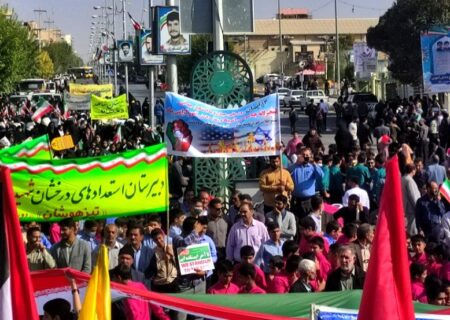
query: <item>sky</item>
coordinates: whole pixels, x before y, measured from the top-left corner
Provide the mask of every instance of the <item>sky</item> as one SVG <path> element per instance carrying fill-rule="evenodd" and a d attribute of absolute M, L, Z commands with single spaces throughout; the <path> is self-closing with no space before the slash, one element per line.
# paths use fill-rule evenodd
<path fill-rule="evenodd" d="M 90 16 L 97 14 L 101 14 L 100 10 L 94 10 L 93 6 L 112 6 L 113 0 L 0 0 L 1 5 L 7 4 L 14 9 L 20 20 L 25 21 L 33 20 L 38 21 L 39 15 L 35 10 L 47 10 L 40 14 L 41 21 L 43 26 L 51 26 L 61 29 L 64 34 L 71 34 L 75 51 L 85 62 L 88 58 L 91 24 L 94 19 Z M 375 1 L 359 0 L 337 0 L 338 16 L 344 18 L 360 18 L 379 17 L 393 4 L 394 0 L 379 0 Z M 301 8 L 308 9 L 314 18 L 334 18 L 334 0 L 281 0 L 281 8 Z M 126 0 L 126 10 L 130 12 L 134 19 L 144 23 L 148 27 L 148 11 L 144 11 L 149 7 L 149 0 Z M 254 13 L 256 19 L 269 18 L 274 18 L 278 7 L 278 0 L 254 0 Z M 116 19 L 117 34 L 122 35 L 122 14 L 117 14 Z M 126 17 L 127 31 L 132 31 L 132 26 L 130 20 Z M 117 9 L 122 10 L 122 0 L 115 0 Z M 164 0 L 153 0 L 153 5 L 164 5 Z"/>

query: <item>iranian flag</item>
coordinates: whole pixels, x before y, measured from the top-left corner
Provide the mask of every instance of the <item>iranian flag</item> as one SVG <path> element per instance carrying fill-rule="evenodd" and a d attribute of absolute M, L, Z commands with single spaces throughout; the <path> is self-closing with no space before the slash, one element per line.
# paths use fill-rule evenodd
<path fill-rule="evenodd" d="M 39 319 L 33 293 L 34 293 L 29 270 L 18 217 L 9 169 L 5 167 L 0 167 L 0 195 L 2 199 L 0 206 L 1 213 L 0 214 L 0 319 L 4 320 L 23 319 L 28 319 L 35 320 Z"/>
<path fill-rule="evenodd" d="M 446 179 L 442 185 L 441 184 L 440 191 L 441 195 L 450 203 L 450 180 L 448 179 Z"/>
<path fill-rule="evenodd" d="M 36 122 L 36 123 L 40 123 L 41 119 L 47 114 L 51 112 L 54 108 L 53 107 L 49 102 L 42 98 L 40 98 L 37 104 L 37 109 L 32 116 L 32 120 Z"/>
<path fill-rule="evenodd" d="M 133 27 L 136 31 L 142 30 L 142 28 L 141 24 L 134 19 L 128 11 L 128 15 L 132 23 Z"/>

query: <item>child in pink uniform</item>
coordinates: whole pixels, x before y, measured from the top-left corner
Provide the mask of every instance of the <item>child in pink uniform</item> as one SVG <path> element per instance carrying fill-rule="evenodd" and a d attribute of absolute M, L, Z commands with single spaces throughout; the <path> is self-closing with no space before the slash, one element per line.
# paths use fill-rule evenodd
<path fill-rule="evenodd" d="M 209 294 L 235 294 L 239 293 L 239 287 L 231 282 L 233 275 L 233 267 L 231 262 L 227 260 L 218 263 L 216 267 L 218 274 L 219 278 L 217 283 L 211 287 L 208 291 Z"/>
<path fill-rule="evenodd" d="M 427 271 L 425 265 L 419 263 L 413 262 L 410 266 L 411 283 L 413 300 L 418 301 L 423 303 L 427 303 L 427 299 L 424 282 L 427 275 Z"/>
<path fill-rule="evenodd" d="M 256 276 L 256 272 L 255 267 L 253 264 L 241 264 L 240 268 L 239 266 L 238 272 L 239 282 L 243 284 L 240 289 L 239 293 L 248 294 L 265 294 L 266 292 L 265 290 L 259 287 L 258 286 L 255 281 Z"/>
<path fill-rule="evenodd" d="M 255 254 L 255 249 L 251 246 L 243 246 L 240 250 L 241 262 L 234 266 L 232 282 L 240 287 L 243 285 L 239 280 L 238 271 L 241 266 L 246 264 L 253 265 L 256 273 L 255 280 L 257 286 L 265 290 L 267 286 L 264 272 L 259 267 L 254 264 Z"/>
<path fill-rule="evenodd" d="M 411 237 L 411 242 L 413 249 L 414 254 L 411 259 L 412 262 L 415 262 L 420 263 L 428 267 L 428 258 L 425 252 L 426 244 L 425 238 L 422 235 L 418 234 Z"/>
<path fill-rule="evenodd" d="M 270 259 L 270 274 L 268 274 L 266 278 L 267 286 L 267 293 L 285 293 L 289 292 L 290 287 L 287 275 L 281 271 L 284 269 L 284 262 L 282 256 L 275 256 Z"/>

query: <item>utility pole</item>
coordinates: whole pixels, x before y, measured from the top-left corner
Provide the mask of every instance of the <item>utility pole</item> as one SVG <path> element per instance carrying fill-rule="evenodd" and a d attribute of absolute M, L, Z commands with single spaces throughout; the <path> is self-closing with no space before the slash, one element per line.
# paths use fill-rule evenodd
<path fill-rule="evenodd" d="M 155 98 L 154 81 L 155 83 L 155 67 L 152 65 L 150 65 L 149 68 L 149 101 L 150 106 L 149 111 L 149 123 L 152 129 L 156 128 L 155 127 L 155 118 L 154 114 Z M 153 28 L 153 9 L 152 11 L 153 4 L 153 0 L 150 0 L 149 5 L 149 27 L 152 31 L 152 40 L 155 35 L 155 31 Z M 141 50 L 141 48 L 138 49 Z"/>
<path fill-rule="evenodd" d="M 216 1 L 212 1 L 213 19 L 213 46 L 215 51 L 220 51 L 224 50 L 223 24 L 222 22 L 223 20 L 223 9 L 222 0 L 214 0 Z"/>
<path fill-rule="evenodd" d="M 112 57 L 114 72 L 114 96 L 117 96 L 118 92 L 117 89 L 117 68 L 116 49 L 117 51 L 116 42 L 116 26 L 115 22 L 116 8 L 116 0 L 112 0 L 113 21 L 113 52 Z"/>
<path fill-rule="evenodd" d="M 125 0 L 122 0 L 122 9 L 123 27 L 123 39 L 126 40 L 126 17 L 125 12 L 126 14 L 125 7 Z M 126 62 L 125 65 L 125 80 L 126 98 L 128 103 L 128 94 L 129 90 L 128 85 L 128 66 Z"/>
<path fill-rule="evenodd" d="M 42 31 L 41 24 L 41 16 L 43 13 L 47 13 L 47 10 L 39 9 L 34 9 L 36 10 L 32 10 L 36 13 L 38 13 L 38 29 L 37 27 L 38 35 L 38 41 L 39 51 L 41 48 L 41 29 Z"/>
<path fill-rule="evenodd" d="M 284 63 L 282 47 L 283 43 L 281 28 L 281 7 L 280 0 L 278 0 L 278 12 L 279 30 L 279 45 L 281 64 L 281 87 L 284 87 Z"/>
<path fill-rule="evenodd" d="M 335 87 L 337 91 L 337 95 L 340 96 L 340 57 L 339 40 L 338 21 L 337 1 L 338 0 L 335 0 L 335 27 L 336 47 L 336 59 L 335 57 L 336 65 L 336 80 Z"/>
<path fill-rule="evenodd" d="M 170 91 L 175 92 L 173 93 L 178 93 L 178 79 L 177 64 L 177 60 L 175 55 L 168 55 L 167 58 L 167 78 Z M 166 0 L 166 5 L 169 6 L 174 6 L 175 4 L 175 0 Z"/>

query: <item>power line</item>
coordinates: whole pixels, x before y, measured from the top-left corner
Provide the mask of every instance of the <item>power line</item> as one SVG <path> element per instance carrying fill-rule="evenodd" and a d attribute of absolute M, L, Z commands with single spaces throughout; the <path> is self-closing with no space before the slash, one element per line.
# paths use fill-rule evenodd
<path fill-rule="evenodd" d="M 310 13 L 312 13 L 324 8 L 325 7 L 332 3 L 335 0 L 331 0 L 318 7 L 312 10 L 310 10 Z"/>
<path fill-rule="evenodd" d="M 354 12 L 356 7 L 357 8 L 367 10 L 382 12 L 388 10 L 385 8 L 381 8 L 369 7 L 356 4 L 347 2 L 348 1 L 341 0 L 337 0 L 341 3 L 348 6 L 352 7 L 352 12 Z"/>

